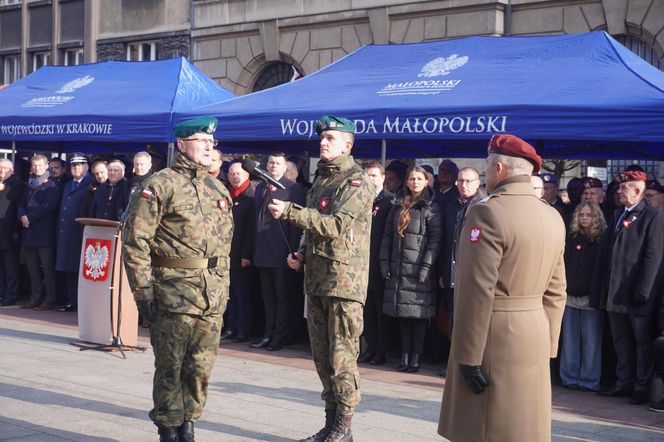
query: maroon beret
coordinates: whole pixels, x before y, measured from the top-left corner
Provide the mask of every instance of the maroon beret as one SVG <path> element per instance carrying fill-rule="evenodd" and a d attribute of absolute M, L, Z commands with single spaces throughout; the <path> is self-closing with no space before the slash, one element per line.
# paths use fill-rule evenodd
<path fill-rule="evenodd" d="M 654 180 L 648 184 L 647 189 L 649 190 L 653 190 L 659 193 L 664 193 L 664 185 L 660 184 L 657 180 Z"/>
<path fill-rule="evenodd" d="M 530 144 L 516 136 L 508 134 L 503 135 L 494 135 L 489 142 L 488 152 L 523 158 L 532 163 L 534 167 L 533 173 L 538 173 L 541 168 L 542 160 L 535 150 Z"/>
<path fill-rule="evenodd" d="M 597 188 L 601 189 L 603 187 L 602 183 L 599 179 L 592 177 L 586 177 L 582 179 L 582 188 L 584 189 Z"/>
<path fill-rule="evenodd" d="M 635 171 L 629 170 L 631 171 L 625 171 L 621 173 L 617 176 L 616 181 L 620 183 L 632 181 L 642 181 L 647 182 L 647 174 L 642 171 Z"/>

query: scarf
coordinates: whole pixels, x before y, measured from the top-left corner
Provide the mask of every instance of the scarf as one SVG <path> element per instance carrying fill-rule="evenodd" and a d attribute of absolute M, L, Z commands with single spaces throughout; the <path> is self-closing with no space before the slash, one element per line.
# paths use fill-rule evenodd
<path fill-rule="evenodd" d="M 248 179 L 239 186 L 240 187 L 235 188 L 231 185 L 227 183 L 227 187 L 231 196 L 232 200 L 234 201 L 248 188 L 251 183 L 252 182 Z"/>
<path fill-rule="evenodd" d="M 35 190 L 45 182 L 47 181 L 50 175 L 50 174 L 47 170 L 43 175 L 39 176 L 37 176 L 31 175 L 28 181 L 28 186 L 31 190 Z"/>

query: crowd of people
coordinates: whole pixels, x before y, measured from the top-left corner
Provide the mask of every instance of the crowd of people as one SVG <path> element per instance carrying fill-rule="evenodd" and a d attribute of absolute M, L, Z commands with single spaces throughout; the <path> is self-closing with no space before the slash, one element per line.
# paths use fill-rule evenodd
<path fill-rule="evenodd" d="M 567 229 L 565 252 L 567 295 L 559 357 L 553 369 L 563 387 L 611 396 L 630 396 L 632 404 L 647 403 L 654 369 L 664 374 L 664 313 L 661 275 L 664 249 L 664 187 L 637 166 L 630 166 L 606 186 L 595 177 L 571 178 L 566 188 L 566 202 L 560 198 L 558 176 L 546 173 L 531 176 L 532 192 L 558 211 Z M 437 171 L 396 160 L 385 166 L 374 160 L 362 165 L 375 190 L 372 208 L 368 289 L 364 315 L 363 347 L 358 362 L 383 366 L 394 349 L 401 355 L 394 367 L 399 371 L 417 372 L 424 357 L 440 365 L 440 376 L 446 376 L 450 337 L 454 326 L 455 289 L 458 243 L 469 209 L 486 197 L 477 168 L 458 168 L 452 160 L 443 160 Z M 68 161 L 36 154 L 30 158 L 29 176 L 14 171 L 12 161 L 0 159 L 0 306 L 15 305 L 20 293 L 28 297 L 21 309 L 76 311 L 82 226 L 74 220 L 80 216 L 121 221 L 131 196 L 148 176 L 160 169 L 164 159 L 146 151 L 134 154 L 131 174 L 125 162 L 118 159 L 92 161 L 81 153 L 68 155 Z M 230 295 L 220 340 L 243 342 L 257 336 L 250 346 L 275 352 L 292 343 L 307 340 L 303 273 L 292 268 L 284 257 L 296 254 L 304 231 L 295 224 L 272 216 L 268 207 L 274 199 L 305 205 L 310 184 L 301 172 L 302 162 L 279 151 L 266 156 L 265 169 L 284 189 L 253 180 L 240 161 L 223 162 L 221 152 L 215 149 L 207 172 L 225 185 L 231 198 L 234 230 L 230 252 Z M 319 202 L 321 210 L 336 195 L 324 195 Z M 664 412 L 664 400 L 652 404 L 652 409 Z"/>

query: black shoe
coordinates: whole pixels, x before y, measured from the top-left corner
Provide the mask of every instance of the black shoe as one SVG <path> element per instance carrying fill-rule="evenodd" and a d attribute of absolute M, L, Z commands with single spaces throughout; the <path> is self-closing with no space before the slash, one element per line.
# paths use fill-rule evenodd
<path fill-rule="evenodd" d="M 240 332 L 236 334 L 233 340 L 234 343 L 242 343 L 246 341 L 247 339 L 247 335 Z"/>
<path fill-rule="evenodd" d="M 374 355 L 372 353 L 366 352 L 359 356 L 359 357 L 356 362 L 365 363 L 369 362 L 373 359 Z"/>
<path fill-rule="evenodd" d="M 371 365 L 374 365 L 378 366 L 383 365 L 387 362 L 387 356 L 384 352 L 383 354 L 377 354 L 370 362 Z"/>
<path fill-rule="evenodd" d="M 632 393 L 629 403 L 635 405 L 641 405 L 647 403 L 649 400 L 649 395 L 647 392 L 641 391 L 635 391 Z"/>
<path fill-rule="evenodd" d="M 179 442 L 195 442 L 194 435 L 194 422 L 190 421 L 183 421 L 185 422 L 179 426 L 178 430 Z"/>
<path fill-rule="evenodd" d="M 438 373 L 439 376 L 445 378 L 446 378 L 448 370 L 448 369 L 447 365 L 443 365 L 440 369 Z"/>
<path fill-rule="evenodd" d="M 283 347 L 283 345 L 275 342 L 276 343 L 271 343 L 267 348 L 268 351 L 278 351 L 282 349 Z"/>
<path fill-rule="evenodd" d="M 406 369 L 406 372 L 410 373 L 414 373 L 419 371 L 420 365 L 420 355 L 418 354 L 413 354 Z"/>
<path fill-rule="evenodd" d="M 15 299 L 9 298 L 3 298 L 1 302 L 0 301 L 0 306 L 10 306 L 15 305 L 16 301 Z"/>
<path fill-rule="evenodd" d="M 57 308 L 56 311 L 61 312 L 76 312 L 77 310 L 77 305 L 67 304 L 63 306 Z"/>
<path fill-rule="evenodd" d="M 158 433 L 160 437 L 159 442 L 179 442 L 178 428 L 170 428 L 158 427 Z"/>
<path fill-rule="evenodd" d="M 628 396 L 632 394 L 632 390 L 630 388 L 624 387 L 613 386 L 608 388 L 602 389 L 596 393 L 601 396 L 612 397 L 624 397 Z"/>
<path fill-rule="evenodd" d="M 226 340 L 231 339 L 235 337 L 236 333 L 234 330 L 226 330 L 221 333 L 220 340 Z"/>
<path fill-rule="evenodd" d="M 408 366 L 408 353 L 403 353 L 402 355 L 401 362 L 397 369 L 397 371 L 404 372 L 407 370 Z"/>
<path fill-rule="evenodd" d="M 263 337 L 261 340 L 250 344 L 251 349 L 252 348 L 264 348 L 268 346 L 271 342 L 271 338 L 267 337 Z"/>
<path fill-rule="evenodd" d="M 657 402 L 652 402 L 649 408 L 651 411 L 660 412 L 664 412 L 664 400 L 661 400 Z"/>

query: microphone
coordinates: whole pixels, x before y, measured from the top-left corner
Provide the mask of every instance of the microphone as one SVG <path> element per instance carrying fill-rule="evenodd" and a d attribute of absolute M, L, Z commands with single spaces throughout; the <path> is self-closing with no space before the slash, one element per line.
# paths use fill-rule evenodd
<path fill-rule="evenodd" d="M 285 190 L 285 187 L 268 173 L 265 170 L 261 169 L 258 163 L 248 158 L 245 158 L 242 163 L 242 168 L 246 171 L 258 178 L 271 185 L 282 190 Z"/>

